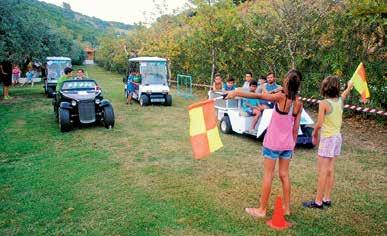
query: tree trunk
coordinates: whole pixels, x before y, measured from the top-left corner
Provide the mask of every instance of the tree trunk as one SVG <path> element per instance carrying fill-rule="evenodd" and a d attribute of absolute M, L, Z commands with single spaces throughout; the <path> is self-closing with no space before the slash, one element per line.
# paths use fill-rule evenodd
<path fill-rule="evenodd" d="M 215 51 L 213 47 L 212 49 L 212 65 L 211 74 L 211 78 L 210 85 L 211 85 L 214 79 L 215 69 Z"/>

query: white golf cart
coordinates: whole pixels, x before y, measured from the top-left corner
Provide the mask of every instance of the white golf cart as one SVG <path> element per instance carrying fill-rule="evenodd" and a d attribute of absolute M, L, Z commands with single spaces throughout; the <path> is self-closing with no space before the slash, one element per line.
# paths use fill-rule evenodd
<path fill-rule="evenodd" d="M 47 57 L 46 59 L 47 63 L 46 72 L 47 78 L 45 81 L 44 87 L 45 93 L 48 97 L 52 97 L 53 92 L 55 92 L 56 88 L 57 81 L 64 73 L 64 68 L 72 66 L 71 61 L 71 59 L 67 57 Z"/>
<path fill-rule="evenodd" d="M 138 57 L 129 59 L 129 67 L 127 76 L 124 80 L 125 86 L 125 95 L 126 91 L 127 79 L 131 72 L 139 72 L 141 80 L 133 84 L 135 89 L 134 93 L 132 94 L 132 98 L 139 101 L 141 106 L 145 106 L 154 103 L 160 103 L 168 106 L 172 106 L 172 96 L 169 94 L 170 90 L 168 84 L 169 75 L 168 70 L 168 64 L 166 59 L 157 57 Z"/>
<path fill-rule="evenodd" d="M 274 109 L 265 109 L 261 115 L 259 119 L 253 132 L 250 131 L 250 127 L 253 117 L 246 114 L 242 109 L 242 98 L 238 98 L 234 99 L 225 100 L 221 99 L 216 99 L 215 106 L 217 113 L 217 117 L 220 122 L 219 126 L 221 131 L 226 134 L 230 134 L 233 132 L 240 134 L 245 134 L 254 136 L 257 138 L 263 138 L 266 130 L 270 122 L 273 110 Z M 313 147 L 312 141 L 312 137 L 313 127 L 311 127 L 314 123 L 310 116 L 306 112 L 304 109 L 302 111 L 299 131 L 298 132 L 298 136 L 296 144 L 299 145 L 309 147 Z M 217 93 L 213 93 L 211 97 L 219 97 L 223 95 Z"/>

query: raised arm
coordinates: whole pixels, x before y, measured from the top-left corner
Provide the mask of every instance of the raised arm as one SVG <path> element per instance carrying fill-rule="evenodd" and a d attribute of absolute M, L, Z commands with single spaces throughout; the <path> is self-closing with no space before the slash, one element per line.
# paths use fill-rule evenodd
<path fill-rule="evenodd" d="M 234 90 L 236 91 L 229 92 L 226 97 L 226 99 L 232 99 L 236 97 L 255 98 L 262 99 L 270 101 L 279 101 L 282 97 L 283 96 L 281 93 L 271 94 L 267 94 L 261 93 L 263 94 L 253 93 L 249 93 L 238 90 Z"/>
<path fill-rule="evenodd" d="M 353 89 L 353 85 L 354 86 L 352 81 L 350 80 L 349 79 L 347 86 L 347 87 L 343 92 L 341 95 L 342 101 L 344 102 L 352 89 Z"/>

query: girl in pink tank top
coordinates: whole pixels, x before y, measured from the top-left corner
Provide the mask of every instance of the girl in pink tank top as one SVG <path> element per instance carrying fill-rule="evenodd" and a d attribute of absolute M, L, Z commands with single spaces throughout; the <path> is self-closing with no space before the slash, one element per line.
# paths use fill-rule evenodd
<path fill-rule="evenodd" d="M 302 77 L 300 72 L 296 70 L 290 70 L 285 77 L 283 84 L 283 91 L 273 94 L 267 94 L 248 93 L 237 91 L 228 93 L 227 98 L 233 98 L 237 96 L 242 97 L 263 99 L 276 103 L 273 112 L 271 120 L 264 139 L 262 154 L 264 157 L 264 176 L 262 186 L 262 194 L 260 200 L 260 204 L 259 208 L 245 208 L 246 212 L 254 217 L 266 217 L 267 205 L 269 199 L 276 162 L 277 158 L 279 161 L 279 176 L 282 184 L 285 214 L 290 215 L 290 193 L 289 164 L 293 154 L 293 150 L 295 146 L 295 142 L 297 138 L 299 125 L 301 117 L 302 103 L 297 99 L 297 95 Z"/>

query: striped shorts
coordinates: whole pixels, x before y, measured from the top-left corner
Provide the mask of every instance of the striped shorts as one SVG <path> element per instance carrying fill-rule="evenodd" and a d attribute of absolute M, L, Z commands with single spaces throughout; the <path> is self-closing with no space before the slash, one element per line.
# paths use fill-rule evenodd
<path fill-rule="evenodd" d="M 339 156 L 341 152 L 342 138 L 341 134 L 338 134 L 333 136 L 327 137 L 320 137 L 320 139 L 318 151 L 318 155 L 322 157 L 331 158 Z"/>

